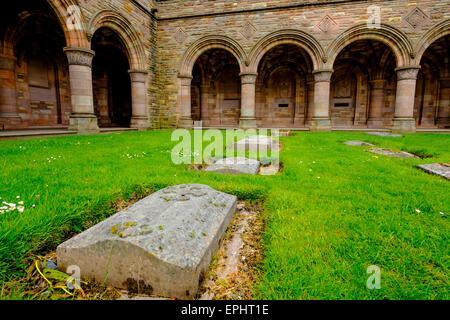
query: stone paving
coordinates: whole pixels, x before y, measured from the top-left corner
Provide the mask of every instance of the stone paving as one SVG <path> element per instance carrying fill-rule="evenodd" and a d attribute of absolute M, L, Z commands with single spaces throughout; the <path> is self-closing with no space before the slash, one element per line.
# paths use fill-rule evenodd
<path fill-rule="evenodd" d="M 382 148 L 371 148 L 373 149 L 366 150 L 366 151 L 377 154 L 393 157 L 400 158 L 420 158 L 412 154 L 404 151 L 400 151 Z"/>
<path fill-rule="evenodd" d="M 366 134 L 375 136 L 384 137 L 390 137 L 401 138 L 404 136 L 400 134 L 396 134 L 385 132 L 366 132 Z"/>
<path fill-rule="evenodd" d="M 229 174 L 249 174 L 254 175 L 258 174 L 259 169 L 261 164 L 260 161 L 252 159 L 241 157 L 235 157 L 233 158 L 229 158 L 221 159 L 217 161 L 212 165 L 206 169 L 207 172 L 211 172 Z"/>
<path fill-rule="evenodd" d="M 352 146 L 373 146 L 375 145 L 367 142 L 355 140 L 351 140 L 353 141 L 348 141 L 344 142 L 344 144 Z"/>
<path fill-rule="evenodd" d="M 449 180 L 450 180 L 450 163 L 435 163 L 431 164 L 428 164 L 418 165 L 418 169 L 419 168 L 429 173 L 441 176 Z"/>

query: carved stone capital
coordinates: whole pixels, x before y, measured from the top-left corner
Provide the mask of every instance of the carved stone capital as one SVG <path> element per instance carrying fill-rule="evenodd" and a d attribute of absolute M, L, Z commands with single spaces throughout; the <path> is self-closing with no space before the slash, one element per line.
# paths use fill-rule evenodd
<path fill-rule="evenodd" d="M 406 67 L 400 67 L 395 69 L 395 70 L 397 74 L 397 81 L 401 80 L 405 80 L 410 79 L 415 80 L 417 79 L 417 75 L 420 68 L 420 66 L 410 66 Z"/>
<path fill-rule="evenodd" d="M 257 73 L 240 73 L 241 81 L 242 84 L 255 84 L 256 82 L 257 77 Z"/>
<path fill-rule="evenodd" d="M 15 57 L 9 56 L 0 55 L 0 70 L 5 70 L 14 71 L 15 69 L 15 64 L 17 59 Z"/>
<path fill-rule="evenodd" d="M 333 70 L 329 69 L 323 69 L 319 70 L 315 70 L 312 72 L 314 76 L 314 81 L 317 82 L 329 82 L 331 79 L 331 75 L 332 77 Z"/>
<path fill-rule="evenodd" d="M 67 56 L 69 64 L 70 65 L 79 65 L 91 67 L 93 58 L 95 56 L 95 52 L 89 49 L 84 48 L 70 47 L 65 47 L 63 50 Z"/>
<path fill-rule="evenodd" d="M 134 82 L 141 82 L 145 83 L 148 73 L 147 71 L 137 70 L 129 70 L 128 72 L 130 76 L 131 81 Z"/>

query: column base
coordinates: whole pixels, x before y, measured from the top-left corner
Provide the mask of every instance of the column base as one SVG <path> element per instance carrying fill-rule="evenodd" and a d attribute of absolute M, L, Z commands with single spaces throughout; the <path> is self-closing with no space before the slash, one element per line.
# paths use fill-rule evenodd
<path fill-rule="evenodd" d="M 310 130 L 313 131 L 331 131 L 332 127 L 331 126 L 331 120 L 328 118 L 312 118 L 310 124 Z"/>
<path fill-rule="evenodd" d="M 415 122 L 414 118 L 393 118 L 393 123 L 391 128 L 393 132 L 397 132 L 412 133 L 416 132 L 416 129 Z"/>
<path fill-rule="evenodd" d="M 193 127 L 193 122 L 192 118 L 188 117 L 181 117 L 178 122 L 178 126 L 179 128 L 192 129 Z"/>
<path fill-rule="evenodd" d="M 131 119 L 130 126 L 131 128 L 135 128 L 139 130 L 137 131 L 144 131 L 148 129 L 150 125 L 147 117 L 132 117 Z"/>
<path fill-rule="evenodd" d="M 80 115 L 76 114 L 78 115 L 71 115 L 70 118 L 69 130 L 79 131 L 77 132 L 80 134 L 95 134 L 100 132 L 98 125 L 98 121 L 96 116 L 94 115 Z"/>
<path fill-rule="evenodd" d="M 239 127 L 243 129 L 256 129 L 257 127 L 256 118 L 240 118 L 239 123 Z"/>

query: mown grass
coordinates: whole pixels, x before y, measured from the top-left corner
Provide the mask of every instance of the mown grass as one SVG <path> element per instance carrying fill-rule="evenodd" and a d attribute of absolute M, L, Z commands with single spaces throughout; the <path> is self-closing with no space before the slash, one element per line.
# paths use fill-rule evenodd
<path fill-rule="evenodd" d="M 413 168 L 419 163 L 450 162 L 450 136 L 435 134 L 413 134 L 400 139 L 370 136 L 363 133 L 330 132 L 324 133 L 298 132 L 296 136 L 282 137 L 283 149 L 280 154 L 283 165 L 283 173 L 276 176 L 230 176 L 187 170 L 187 165 L 172 165 L 170 151 L 176 143 L 170 140 L 171 131 L 157 131 L 10 141 L 0 142 L 0 197 L 7 202 L 17 202 L 16 195 L 25 202 L 25 213 L 14 212 L 0 215 L 0 282 L 23 276 L 33 253 L 44 253 L 55 249 L 58 244 L 75 232 L 80 232 L 115 212 L 111 203 L 118 199 L 144 195 L 147 191 L 182 183 L 202 183 L 248 200 L 257 199 L 264 201 L 264 216 L 266 220 L 265 253 L 261 281 L 255 284 L 256 298 L 269 299 L 449 299 L 449 274 L 448 216 L 450 209 L 449 181 Z M 342 141 L 360 139 L 380 146 L 433 156 L 427 159 L 396 159 L 363 152 L 366 148 L 343 145 Z M 367 290 L 367 268 L 371 264 L 381 268 L 381 290 Z M 125 154 L 142 156 L 130 159 Z"/>

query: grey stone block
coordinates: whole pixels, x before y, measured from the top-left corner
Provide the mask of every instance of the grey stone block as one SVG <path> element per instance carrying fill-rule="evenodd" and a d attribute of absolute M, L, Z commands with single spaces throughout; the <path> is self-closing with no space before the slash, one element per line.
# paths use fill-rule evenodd
<path fill-rule="evenodd" d="M 207 172 L 212 172 L 230 174 L 250 174 L 255 175 L 258 173 L 260 166 L 260 161 L 252 159 L 241 157 L 236 157 L 230 158 L 221 159 L 217 161 L 211 166 L 206 169 Z"/>
<path fill-rule="evenodd" d="M 228 149 L 241 150 L 251 151 L 266 150 L 270 151 L 271 150 L 278 150 L 278 145 L 276 141 L 270 136 L 260 135 L 255 135 L 253 136 L 248 136 L 234 143 L 227 147 Z"/>
<path fill-rule="evenodd" d="M 403 151 L 397 151 L 388 149 L 380 148 L 371 148 L 373 149 L 366 150 L 366 151 L 377 154 L 394 157 L 399 158 L 420 158 L 413 154 Z"/>
<path fill-rule="evenodd" d="M 231 220 L 236 209 L 237 197 L 217 191 L 206 185 L 186 184 L 165 188 L 153 194 L 60 245 L 57 249 L 58 267 L 64 272 L 69 265 L 79 266 L 82 278 L 88 278 L 130 291 L 181 299 L 193 298 L 197 293 L 200 278 L 208 269 L 212 256 L 217 249 Z"/>
<path fill-rule="evenodd" d="M 353 141 L 348 141 L 344 142 L 344 144 L 352 146 L 374 146 L 373 144 L 362 141 L 355 140 Z"/>
<path fill-rule="evenodd" d="M 404 136 L 400 134 L 396 134 L 385 132 L 366 132 L 366 134 L 375 136 L 386 137 L 390 137 L 401 138 Z"/>
<path fill-rule="evenodd" d="M 432 164 L 428 164 L 418 165 L 419 168 L 429 173 L 430 173 L 441 176 L 449 180 L 450 180 L 450 164 L 448 163 L 434 163 Z"/>

